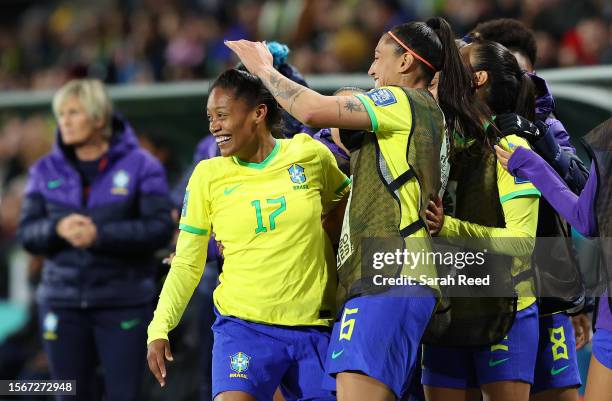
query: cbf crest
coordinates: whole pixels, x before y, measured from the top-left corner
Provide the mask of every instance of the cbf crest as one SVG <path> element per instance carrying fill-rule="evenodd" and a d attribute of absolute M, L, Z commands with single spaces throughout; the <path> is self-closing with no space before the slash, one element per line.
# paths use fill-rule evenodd
<path fill-rule="evenodd" d="M 298 164 L 293 164 L 288 170 L 290 177 L 291 181 L 296 184 L 302 184 L 306 181 L 306 177 L 304 173 L 305 169 L 301 166 Z"/>
<path fill-rule="evenodd" d="M 119 170 L 114 174 L 113 179 L 113 186 L 110 192 L 115 195 L 128 195 L 128 186 L 130 179 L 129 174 L 124 170 Z"/>
<path fill-rule="evenodd" d="M 245 372 L 248 370 L 251 357 L 246 354 L 242 352 L 237 353 L 230 356 L 230 367 L 235 373 L 230 374 L 230 377 L 236 377 L 247 378 Z"/>
<path fill-rule="evenodd" d="M 44 328 L 43 338 L 46 340 L 57 340 L 57 334 L 58 318 L 56 314 L 52 312 L 48 312 L 45 316 L 43 323 L 43 330 Z"/>

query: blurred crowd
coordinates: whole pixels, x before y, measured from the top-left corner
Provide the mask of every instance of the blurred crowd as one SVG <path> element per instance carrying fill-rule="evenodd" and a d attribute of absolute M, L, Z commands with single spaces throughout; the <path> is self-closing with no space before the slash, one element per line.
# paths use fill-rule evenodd
<path fill-rule="evenodd" d="M 479 21 L 501 17 L 519 18 L 536 33 L 539 53 L 536 67 L 543 68 L 612 63 L 612 3 L 604 0 L 252 0 L 99 0 L 94 2 L 71 0 L 43 1 L 21 0 L 4 2 L 0 7 L 0 83 L 1 89 L 50 89 L 58 87 L 69 78 L 87 76 L 96 77 L 113 84 L 140 83 L 210 78 L 235 62 L 222 40 L 239 38 L 278 40 L 289 44 L 292 49 L 291 62 L 304 73 L 362 72 L 366 70 L 376 41 L 383 31 L 403 21 L 439 15 L 449 19 L 456 33 L 465 34 Z"/>

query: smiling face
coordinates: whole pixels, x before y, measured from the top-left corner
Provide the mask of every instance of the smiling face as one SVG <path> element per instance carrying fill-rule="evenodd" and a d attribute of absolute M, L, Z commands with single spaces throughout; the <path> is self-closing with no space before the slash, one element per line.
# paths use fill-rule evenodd
<path fill-rule="evenodd" d="M 240 154 L 241 149 L 251 146 L 256 140 L 255 135 L 258 118 L 257 113 L 257 108 L 251 108 L 247 103 L 242 100 L 235 98 L 234 91 L 219 87 L 215 87 L 211 92 L 208 98 L 207 105 L 207 113 L 210 132 L 214 135 L 222 156 L 226 157 Z"/>
<path fill-rule="evenodd" d="M 83 105 L 77 96 L 68 96 L 59 108 L 57 117 L 61 133 L 62 140 L 66 146 L 80 146 L 90 142 L 99 135 L 103 137 L 102 130 L 104 124 L 102 121 L 94 119 L 88 115 Z"/>
<path fill-rule="evenodd" d="M 375 51 L 374 59 L 368 71 L 368 75 L 373 77 L 376 88 L 388 85 L 397 85 L 401 83 L 403 63 L 403 55 L 398 55 L 396 52 L 396 46 L 389 38 L 387 34 L 382 36 L 377 45 Z"/>

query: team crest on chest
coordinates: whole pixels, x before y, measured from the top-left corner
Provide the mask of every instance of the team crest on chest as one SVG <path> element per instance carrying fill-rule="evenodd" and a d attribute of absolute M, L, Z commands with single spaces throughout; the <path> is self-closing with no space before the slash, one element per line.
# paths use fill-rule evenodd
<path fill-rule="evenodd" d="M 128 195 L 128 186 L 130 179 L 129 174 L 124 170 L 119 170 L 114 174 L 113 179 L 113 186 L 110 192 L 115 195 Z"/>
<path fill-rule="evenodd" d="M 289 175 L 292 182 L 297 185 L 293 186 L 293 190 L 300 189 L 308 189 L 308 185 L 305 183 L 307 179 L 304 168 L 298 164 L 293 164 L 288 170 Z"/>

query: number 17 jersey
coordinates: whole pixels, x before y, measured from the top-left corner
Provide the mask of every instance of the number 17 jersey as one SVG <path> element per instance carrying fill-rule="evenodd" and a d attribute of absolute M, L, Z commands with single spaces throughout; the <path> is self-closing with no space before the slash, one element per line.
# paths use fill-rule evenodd
<path fill-rule="evenodd" d="M 321 223 L 321 215 L 332 209 L 350 189 L 350 181 L 338 168 L 331 152 L 324 146 L 306 135 L 298 135 L 288 140 L 277 140 L 274 149 L 262 163 L 246 163 L 235 157 L 219 157 L 203 161 L 196 167 L 188 185 L 179 229 L 195 235 L 187 236 L 204 247 L 211 230 L 224 247 L 224 264 L 219 285 L 214 294 L 215 305 L 221 314 L 255 322 L 290 326 L 303 325 L 331 325 L 334 315 L 336 280 L 335 263 L 332 249 Z"/>

